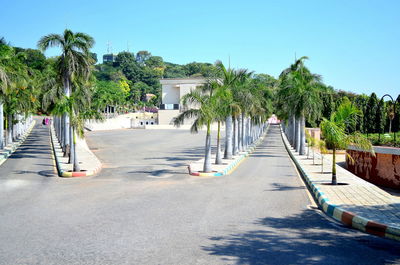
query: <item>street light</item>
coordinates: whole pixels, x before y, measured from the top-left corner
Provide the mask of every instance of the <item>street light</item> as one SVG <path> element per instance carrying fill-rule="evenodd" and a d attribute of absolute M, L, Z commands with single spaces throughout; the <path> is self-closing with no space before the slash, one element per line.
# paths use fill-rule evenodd
<path fill-rule="evenodd" d="M 396 107 L 397 99 L 396 101 L 388 94 L 386 94 L 382 96 L 381 101 L 383 101 L 384 97 L 388 97 L 390 98 L 393 105 L 393 113 L 394 111 L 393 119 L 393 121 L 396 114 Z M 393 135 L 394 143 L 395 144 L 396 142 L 396 133 L 393 127 L 393 131 L 394 137 Z M 380 140 L 380 131 L 378 132 L 379 134 L 379 142 Z"/>

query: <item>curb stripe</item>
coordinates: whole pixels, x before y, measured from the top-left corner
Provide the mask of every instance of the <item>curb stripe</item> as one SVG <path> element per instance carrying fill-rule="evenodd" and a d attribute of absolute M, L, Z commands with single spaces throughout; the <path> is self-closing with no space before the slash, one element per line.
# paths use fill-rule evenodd
<path fill-rule="evenodd" d="M 367 225 L 366 226 L 366 232 L 379 236 L 384 237 L 387 227 L 386 225 L 383 225 L 379 223 L 371 221 L 368 221 Z"/>
<path fill-rule="evenodd" d="M 341 222 L 346 225 L 367 233 L 400 241 L 400 228 L 394 227 L 389 226 L 372 221 L 356 215 L 351 212 L 345 211 L 333 204 L 329 204 L 329 199 L 323 196 L 324 195 L 309 178 L 305 172 L 292 153 L 291 149 L 288 147 L 288 143 L 284 136 L 284 133 L 281 128 L 281 136 L 285 147 L 290 157 L 295 164 L 302 177 L 308 185 L 306 186 L 311 192 L 314 196 L 314 198 L 318 204 L 328 216 L 330 216 L 336 220 Z"/>
<path fill-rule="evenodd" d="M 336 206 L 332 204 L 328 204 L 328 208 L 327 208 L 326 212 L 329 216 L 333 217 L 335 207 Z"/>
<path fill-rule="evenodd" d="M 342 220 L 340 221 L 346 225 L 351 227 L 352 226 L 352 222 L 355 215 L 349 212 L 343 212 L 342 215 Z"/>

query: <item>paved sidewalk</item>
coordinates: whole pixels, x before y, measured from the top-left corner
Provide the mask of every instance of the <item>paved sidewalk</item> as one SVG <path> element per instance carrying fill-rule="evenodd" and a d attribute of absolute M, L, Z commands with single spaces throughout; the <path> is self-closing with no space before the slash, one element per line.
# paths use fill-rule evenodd
<path fill-rule="evenodd" d="M 101 170 L 102 166 L 100 161 L 92 152 L 87 145 L 85 139 L 81 139 L 77 137 L 76 149 L 78 160 L 80 163 L 81 172 L 73 172 L 73 164 L 68 164 L 68 157 L 64 157 L 60 144 L 57 139 L 53 126 L 50 127 L 53 151 L 54 156 L 58 173 L 60 177 L 78 177 L 91 176 L 97 174 Z"/>
<path fill-rule="evenodd" d="M 341 222 L 365 232 L 398 240 L 400 240 L 400 199 L 392 195 L 378 187 L 356 176 L 342 167 L 337 166 L 337 177 L 338 183 L 343 185 L 334 186 L 329 184 L 331 180 L 332 155 L 324 155 L 324 173 L 321 173 L 321 156 L 317 151 L 314 165 L 311 154 L 309 160 L 306 155 L 301 156 L 292 148 L 287 140 L 286 136 L 282 134 L 285 143 L 295 163 L 302 173 L 314 195 L 317 199 L 319 205 L 327 214 Z"/>
<path fill-rule="evenodd" d="M 216 154 L 212 154 L 211 158 L 212 168 L 213 172 L 209 173 L 203 173 L 204 158 L 201 159 L 189 164 L 188 169 L 189 167 L 189 174 L 191 175 L 204 177 L 219 176 L 227 175 L 233 172 L 247 156 L 248 157 L 263 140 L 267 134 L 269 129 L 269 124 L 267 124 L 262 135 L 252 144 L 248 147 L 247 151 L 241 152 L 231 158 L 233 159 L 222 159 L 222 164 L 218 165 L 215 163 Z"/>
<path fill-rule="evenodd" d="M 27 138 L 34 127 L 36 123 L 36 120 L 32 120 L 32 121 L 24 135 L 20 137 L 21 138 L 14 142 L 11 142 L 13 143 L 7 145 L 3 150 L 0 150 L 0 165 L 1 165 L 9 158 L 12 153 L 16 151 L 21 144 L 23 144 L 26 139 Z"/>

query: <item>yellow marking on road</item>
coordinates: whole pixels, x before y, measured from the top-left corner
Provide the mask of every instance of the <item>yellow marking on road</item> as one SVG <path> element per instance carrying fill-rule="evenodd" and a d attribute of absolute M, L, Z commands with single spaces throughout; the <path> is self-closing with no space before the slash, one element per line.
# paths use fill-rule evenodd
<path fill-rule="evenodd" d="M 56 161 L 54 153 L 54 145 L 52 140 L 51 129 L 50 127 L 49 132 L 50 142 L 51 150 L 51 154 L 53 165 L 54 175 L 55 173 L 57 177 L 58 176 L 58 172 L 57 168 Z"/>

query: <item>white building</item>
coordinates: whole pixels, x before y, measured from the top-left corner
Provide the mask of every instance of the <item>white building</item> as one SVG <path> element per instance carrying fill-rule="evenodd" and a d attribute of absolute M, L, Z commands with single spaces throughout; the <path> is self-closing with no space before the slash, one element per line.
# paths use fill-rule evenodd
<path fill-rule="evenodd" d="M 161 79 L 160 82 L 162 86 L 162 103 L 159 110 L 158 115 L 158 125 L 173 125 L 173 118 L 179 115 L 183 108 L 180 101 L 182 97 L 191 91 L 205 84 L 207 80 L 202 77 L 200 78 L 175 78 Z M 184 124 L 191 124 L 189 120 Z"/>

